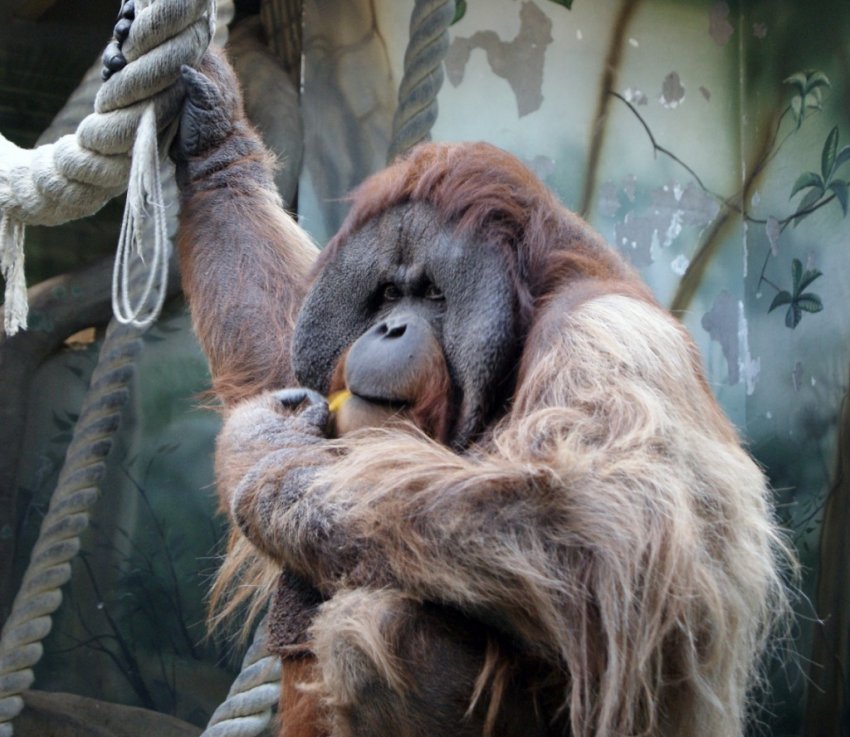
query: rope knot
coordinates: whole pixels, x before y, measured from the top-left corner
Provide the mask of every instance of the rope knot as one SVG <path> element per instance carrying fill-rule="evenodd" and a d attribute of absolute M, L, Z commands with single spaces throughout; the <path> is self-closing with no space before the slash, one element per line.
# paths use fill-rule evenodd
<path fill-rule="evenodd" d="M 25 224 L 54 225 L 91 215 L 126 188 L 131 177 L 137 182 L 128 204 L 131 215 L 125 214 L 126 238 L 137 243 L 141 234 L 132 230 L 143 223 L 145 210 L 153 214 L 155 224 L 163 206 L 159 179 L 160 151 L 167 151 L 167 139 L 158 147 L 156 137 L 173 134 L 172 122 L 179 113 L 184 95 L 179 70 L 184 63 L 196 67 L 215 33 L 215 0 L 137 0 L 137 12 L 123 50 L 129 62 L 124 69 L 102 84 L 95 100 L 95 111 L 81 122 L 76 133 L 30 151 L 21 149 L 0 136 L 0 264 L 6 283 L 6 330 L 9 335 L 26 326 L 26 288 L 23 269 L 24 228 Z M 158 225 L 154 238 L 162 245 L 167 241 Z M 155 252 L 167 263 L 163 247 L 154 245 Z M 152 115 L 142 127 L 142 120 L 150 108 Z M 142 160 L 131 166 L 130 153 Z M 121 313 L 126 317 L 137 310 L 129 308 Z M 119 298 L 116 303 L 126 306 L 127 301 Z M 142 171 L 156 169 L 156 174 Z M 141 137 L 143 145 L 135 145 Z"/>

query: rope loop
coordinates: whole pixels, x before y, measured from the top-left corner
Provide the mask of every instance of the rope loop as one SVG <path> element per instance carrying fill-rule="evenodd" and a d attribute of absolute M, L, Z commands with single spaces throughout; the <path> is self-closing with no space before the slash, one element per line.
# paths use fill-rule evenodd
<path fill-rule="evenodd" d="M 215 0 L 136 0 L 137 14 L 123 49 L 129 64 L 101 85 L 95 100 L 95 110 L 80 123 L 76 133 L 30 151 L 19 148 L 0 135 L 0 259 L 6 283 L 6 330 L 10 335 L 26 325 L 25 281 L 23 275 L 23 225 L 54 225 L 91 215 L 126 188 L 131 171 L 129 156 L 146 110 L 151 107 L 155 115 L 154 134 L 167 132 L 180 108 L 184 94 L 178 77 L 182 64 L 197 66 L 215 33 Z M 156 201 L 156 181 L 139 181 L 138 194 L 146 193 Z M 140 203 L 132 203 L 128 227 L 134 227 L 142 210 Z M 145 167 L 152 163 L 147 153 Z M 150 151 L 149 141 L 144 150 Z"/>
<path fill-rule="evenodd" d="M 90 114 L 72 135 L 33 150 L 20 149 L 0 135 L 0 263 L 7 286 L 5 317 L 9 335 L 26 326 L 26 286 L 23 273 L 24 224 L 53 225 L 91 214 L 130 184 L 123 243 L 138 244 L 141 226 L 150 219 L 155 226 L 151 268 L 145 275 L 140 259 L 119 258 L 127 267 L 120 279 L 122 291 L 116 299 L 130 325 L 111 322 L 55 490 L 19 590 L 0 634 L 0 737 L 13 736 L 12 721 L 24 707 L 21 694 L 34 680 L 33 668 L 42 656 L 42 641 L 52 626 L 52 615 L 62 601 L 61 587 L 71 578 L 70 562 L 80 549 L 80 534 L 85 530 L 105 472 L 105 464 L 128 392 L 134 360 L 142 345 L 140 328 L 154 318 L 141 312 L 145 304 L 153 298 L 155 314 L 164 299 L 168 249 L 163 208 L 158 134 L 168 129 L 181 104 L 183 92 L 172 73 L 182 63 L 198 63 L 215 31 L 215 0 L 136 0 L 139 18 L 151 17 L 136 31 L 138 56 L 100 88 L 101 111 L 118 99 L 129 107 Z M 144 27 L 163 43 L 140 43 Z M 133 146 L 132 165 L 128 153 Z"/>
<path fill-rule="evenodd" d="M 156 125 L 156 112 L 153 104 L 148 104 L 140 123 L 133 150 L 127 196 L 113 272 L 112 308 L 115 319 L 122 324 L 131 324 L 140 329 L 148 328 L 159 315 L 166 295 L 170 244 L 167 233 L 165 207 L 163 199 Z M 149 242 L 153 260 L 147 267 L 147 277 L 135 303 L 131 305 L 130 273 L 133 254 L 144 263 L 145 247 Z M 145 224 L 152 222 L 151 238 L 146 237 Z M 147 306 L 152 293 L 156 296 L 153 305 Z"/>
<path fill-rule="evenodd" d="M 102 84 L 95 101 L 95 111 L 79 124 L 74 143 L 63 140 L 31 150 L 21 149 L 0 136 L 0 212 L 22 224 L 55 225 L 92 214 L 126 188 L 130 167 L 128 157 L 148 101 L 155 104 L 158 133 L 166 130 L 179 111 L 183 95 L 178 73 L 182 64 L 197 65 L 210 42 L 215 25 L 213 0 L 137 0 L 137 14 L 124 49 L 128 59 L 127 67 Z M 109 176 L 100 178 L 101 167 L 108 166 Z M 101 157 L 116 157 L 107 166 Z"/>

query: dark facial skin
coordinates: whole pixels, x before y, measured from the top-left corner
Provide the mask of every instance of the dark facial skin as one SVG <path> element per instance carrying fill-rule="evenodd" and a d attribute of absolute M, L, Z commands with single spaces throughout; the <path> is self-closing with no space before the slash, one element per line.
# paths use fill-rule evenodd
<path fill-rule="evenodd" d="M 427 381 L 428 365 L 442 357 L 442 350 L 432 323 L 438 328 L 442 319 L 442 305 L 435 305 L 436 310 L 417 309 L 417 305 L 405 306 L 400 305 L 357 339 L 346 356 L 344 368 L 345 385 L 353 394 L 372 401 L 400 405 L 414 403 L 419 397 L 423 382 Z M 425 299 L 443 303 L 442 294 L 432 287 L 431 295 Z M 432 312 L 431 320 L 421 312 Z M 393 291 L 395 287 L 390 285 L 386 290 Z"/>
<path fill-rule="evenodd" d="M 293 364 L 299 383 L 326 394 L 341 355 L 350 347 L 345 373 L 353 393 L 387 402 L 409 402 L 413 376 L 422 376 L 416 369 L 440 350 L 448 370 L 453 396 L 448 442 L 464 448 L 494 415 L 493 396 L 512 373 L 517 347 L 514 293 L 501 255 L 495 248 L 459 237 L 440 224 L 430 207 L 419 203 L 393 208 L 355 234 L 340 250 L 337 258 L 326 265 L 306 297 L 296 327 L 293 346 Z"/>

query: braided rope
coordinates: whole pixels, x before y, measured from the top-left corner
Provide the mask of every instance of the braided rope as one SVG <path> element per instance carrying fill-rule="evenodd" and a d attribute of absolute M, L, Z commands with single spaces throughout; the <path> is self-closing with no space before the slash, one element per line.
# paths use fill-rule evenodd
<path fill-rule="evenodd" d="M 130 74 L 117 75 L 102 86 L 95 101 L 95 113 L 83 120 L 75 135 L 67 135 L 52 143 L 26 152 L 0 137 L 0 235 L 22 241 L 22 223 L 55 224 L 92 213 L 125 188 L 131 164 L 127 156 L 142 115 L 153 104 L 158 128 L 168 125 L 179 109 L 183 91 L 175 84 L 181 64 L 200 61 L 215 27 L 210 0 L 137 0 L 137 15 L 125 50 Z M 0 635 L 0 737 L 13 736 L 12 721 L 23 708 L 22 692 L 34 682 L 33 668 L 44 651 L 41 643 L 52 627 L 51 615 L 62 602 L 61 588 L 71 576 L 70 561 L 80 549 L 80 535 L 88 526 L 90 509 L 98 497 L 106 460 L 128 396 L 135 358 L 142 346 L 140 327 L 113 322 L 109 325 L 95 371 L 69 446 L 60 476 L 19 590 Z M 131 280 L 134 285 L 140 281 L 143 262 L 136 262 Z M 156 40 L 166 47 L 151 47 Z"/>
<path fill-rule="evenodd" d="M 69 580 L 71 572 L 70 562 L 80 548 L 80 535 L 88 526 L 90 509 L 98 497 L 99 487 L 105 473 L 105 461 L 113 443 L 113 436 L 119 424 L 121 412 L 129 396 L 128 384 L 133 374 L 133 363 L 142 346 L 142 331 L 134 327 L 119 325 L 113 321 L 108 328 L 97 366 L 70 443 L 57 486 L 44 519 L 26 572 L 0 636 L 0 737 L 10 737 L 13 733 L 11 722 L 24 707 L 20 695 L 34 680 L 33 668 L 43 653 L 41 642 L 51 629 L 51 616 L 62 601 L 61 587 Z"/>
<path fill-rule="evenodd" d="M 126 240 L 138 242 L 138 217 L 149 194 L 144 185 L 147 164 L 132 163 L 127 155 L 149 107 L 155 120 L 147 140 L 156 139 L 156 133 L 168 127 L 178 112 L 183 97 L 182 85 L 176 84 L 182 64 L 198 64 L 215 30 L 215 0 L 136 0 L 136 16 L 122 50 L 128 63 L 122 72 L 102 84 L 95 99 L 95 111 L 81 122 L 75 134 L 67 134 L 54 143 L 25 151 L 0 136 L 0 264 L 6 284 L 5 307 L 5 330 L 11 336 L 27 324 L 26 285 L 23 270 L 24 224 L 55 225 L 92 214 L 127 187 L 128 178 L 137 183 L 130 191 L 131 224 Z M 156 250 L 163 255 L 167 246 L 159 239 Z M 144 325 L 134 313 L 130 320 Z"/>
<path fill-rule="evenodd" d="M 186 0 L 182 3 L 155 2 L 139 10 L 123 50 L 129 65 L 102 86 L 95 101 L 95 113 L 82 121 L 75 134 L 27 152 L 0 138 L 0 205 L 5 223 L 56 224 L 92 213 L 125 188 L 129 170 L 127 156 L 144 111 L 152 101 L 159 131 L 174 117 L 183 98 L 176 84 L 181 64 L 196 64 L 210 39 L 212 24 L 208 0 Z M 88 511 L 96 499 L 105 464 L 128 392 L 134 357 L 141 347 L 141 330 L 133 325 L 120 325 L 114 321 L 110 325 L 83 409 L 75 430 L 59 482 L 32 554 L 32 559 L 0 639 L 0 737 L 12 737 L 11 720 L 24 708 L 20 694 L 33 682 L 32 668 L 42 655 L 41 641 L 51 629 L 51 615 L 61 603 L 61 586 L 70 578 L 70 561 L 79 549 L 79 536 L 88 526 Z M 454 0 L 416 0 L 411 22 L 411 38 L 405 58 L 405 72 L 399 92 L 400 103 L 394 119 L 390 159 L 427 137 L 437 114 L 436 95 L 443 82 L 442 62 L 448 47 L 448 27 L 454 15 Z M 254 737 L 267 727 L 279 696 L 280 660 L 266 653 L 266 629 L 262 624 L 225 702 L 214 713 L 202 737 Z"/>
<path fill-rule="evenodd" d="M 257 628 L 254 640 L 243 659 L 241 672 L 232 685 L 226 700 L 216 709 L 201 737 L 254 737 L 262 732 L 271 721 L 272 711 L 279 699 L 282 664 L 278 656 L 268 654 L 267 647 L 268 630 L 266 617 Z"/>
<path fill-rule="evenodd" d="M 436 98 L 444 79 L 442 65 L 449 47 L 448 29 L 455 15 L 455 0 L 416 0 L 410 23 L 410 37 L 404 60 L 404 73 L 398 92 L 399 103 L 394 115 L 392 137 L 388 155 L 388 162 L 420 142 L 430 138 L 430 131 L 437 117 L 438 109 Z"/>
<path fill-rule="evenodd" d="M 19 148 L 0 135 L 0 208 L 6 216 L 24 224 L 55 225 L 92 214 L 101 208 L 108 200 L 124 191 L 129 173 L 130 161 L 128 157 L 141 117 L 148 102 L 154 102 L 159 130 L 168 125 L 178 112 L 183 94 L 181 86 L 176 84 L 182 64 L 197 64 L 209 44 L 213 24 L 209 0 L 157 0 L 146 5 L 141 1 L 123 49 L 128 65 L 102 85 L 95 100 L 95 111 L 81 122 L 75 134 L 65 135 L 56 142 L 28 150 Z"/>

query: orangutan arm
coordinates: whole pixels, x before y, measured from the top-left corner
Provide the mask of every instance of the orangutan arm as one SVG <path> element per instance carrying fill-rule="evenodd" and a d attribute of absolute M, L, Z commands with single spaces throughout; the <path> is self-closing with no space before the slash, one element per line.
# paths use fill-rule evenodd
<path fill-rule="evenodd" d="M 223 57 L 209 51 L 198 71 L 184 66 L 183 78 L 188 93 L 179 133 L 172 148 L 181 195 L 180 222 L 178 241 L 183 287 L 191 308 L 195 331 L 209 360 L 215 393 L 227 406 L 261 391 L 294 384 L 290 358 L 290 343 L 295 317 L 306 290 L 308 271 L 317 252 L 310 240 L 283 209 L 272 178 L 274 162 L 244 114 L 235 75 Z"/>

